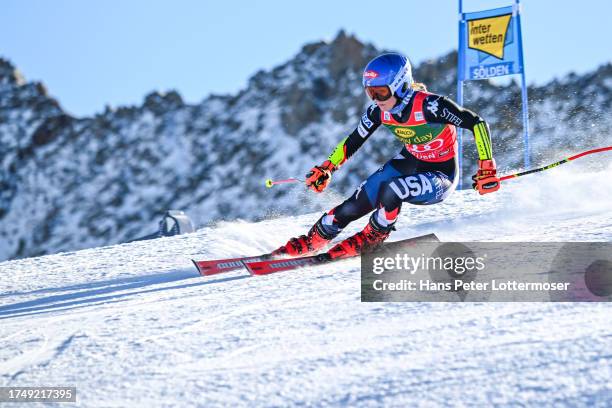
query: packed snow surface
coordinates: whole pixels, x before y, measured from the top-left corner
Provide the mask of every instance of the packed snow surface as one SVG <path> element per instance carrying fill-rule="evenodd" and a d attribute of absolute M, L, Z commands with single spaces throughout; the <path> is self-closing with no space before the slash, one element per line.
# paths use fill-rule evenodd
<path fill-rule="evenodd" d="M 359 261 L 354 260 L 255 278 L 242 271 L 200 278 L 190 260 L 257 254 L 271 250 L 290 237 L 305 232 L 320 214 L 268 220 L 259 223 L 223 222 L 187 235 L 0 263 L 0 386 L 77 386 L 78 406 L 285 406 L 298 405 L 369 406 L 465 405 L 608 406 L 612 400 L 612 309 L 608 303 L 360 303 Z M 482 197 L 471 191 L 457 192 L 444 203 L 428 207 L 405 206 L 394 240 L 434 231 L 442 241 L 612 241 L 612 168 L 584 172 L 574 164 L 507 182 L 499 192 Z M 346 236 L 359 230 L 367 220 L 363 218 L 345 230 Z M 332 202 L 340 195 L 329 193 Z"/>

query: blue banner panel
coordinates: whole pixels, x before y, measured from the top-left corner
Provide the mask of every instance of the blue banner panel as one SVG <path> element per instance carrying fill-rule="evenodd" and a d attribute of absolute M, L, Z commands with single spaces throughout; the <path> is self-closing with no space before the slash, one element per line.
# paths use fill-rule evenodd
<path fill-rule="evenodd" d="M 470 13 L 465 13 L 460 25 L 460 59 L 462 63 L 459 70 L 459 80 L 477 80 L 506 75 L 519 74 L 523 72 L 522 51 L 520 36 L 520 27 L 515 8 L 510 6 L 496 9 Z"/>

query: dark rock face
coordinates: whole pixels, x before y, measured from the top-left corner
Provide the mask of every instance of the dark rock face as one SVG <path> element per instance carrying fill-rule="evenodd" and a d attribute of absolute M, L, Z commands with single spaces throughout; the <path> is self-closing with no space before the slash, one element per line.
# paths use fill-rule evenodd
<path fill-rule="evenodd" d="M 236 95 L 212 95 L 195 105 L 187 105 L 176 91 L 150 93 L 141 106 L 107 109 L 91 118 L 74 118 L 66 114 L 41 83 L 27 83 L 11 63 L 0 58 L 0 260 L 118 243 L 151 232 L 159 215 L 168 208 L 184 209 L 199 226 L 215 220 L 240 218 L 254 220 L 274 214 L 294 214 L 326 209 L 338 203 L 325 195 L 314 197 L 298 187 L 267 190 L 262 183 L 267 177 L 300 177 L 313 165 L 324 161 L 337 143 L 353 130 L 368 102 L 361 88 L 361 69 L 380 51 L 341 31 L 333 41 L 307 44 L 291 60 L 269 71 L 259 71 L 249 81 L 247 87 Z M 529 87 L 534 164 L 579 150 L 611 143 L 608 134 L 612 96 L 612 64 L 608 64 L 585 76 L 571 75 L 543 87 Z M 522 126 L 520 108 L 520 90 L 517 85 L 497 86 L 485 80 L 466 84 L 466 105 L 491 122 L 495 155 L 501 170 L 520 167 L 522 158 Z M 331 188 L 343 195 L 349 194 L 361 181 L 402 147 L 381 129 L 335 177 Z M 453 52 L 414 67 L 415 80 L 426 83 L 430 91 L 455 97 L 457 54 Z M 464 157 L 465 162 L 464 181 L 469 181 L 476 156 L 470 132 L 465 132 Z"/>

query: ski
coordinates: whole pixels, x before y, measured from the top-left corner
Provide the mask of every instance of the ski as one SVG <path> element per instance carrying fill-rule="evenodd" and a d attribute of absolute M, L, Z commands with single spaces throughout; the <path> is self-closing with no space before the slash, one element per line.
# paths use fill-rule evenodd
<path fill-rule="evenodd" d="M 271 254 L 263 254 L 265 255 L 230 258 L 224 259 L 198 261 L 192 260 L 201 276 L 208 276 L 232 271 L 240 269 L 250 262 L 263 261 L 271 258 Z"/>
<path fill-rule="evenodd" d="M 331 261 L 327 253 L 323 253 L 323 254 L 301 257 L 273 260 L 253 261 L 255 262 L 245 263 L 244 265 L 252 275 L 263 275 L 295 269 L 307 266 L 323 264 Z"/>
<path fill-rule="evenodd" d="M 252 275 L 264 275 L 296 269 L 308 266 L 319 265 L 331 262 L 358 257 L 359 255 L 348 257 L 331 259 L 329 253 L 321 253 L 323 254 L 293 258 L 281 259 L 255 260 L 243 263 Z M 387 243 L 390 245 L 400 245 L 408 243 L 425 242 L 440 242 L 434 233 L 425 235 Z"/>

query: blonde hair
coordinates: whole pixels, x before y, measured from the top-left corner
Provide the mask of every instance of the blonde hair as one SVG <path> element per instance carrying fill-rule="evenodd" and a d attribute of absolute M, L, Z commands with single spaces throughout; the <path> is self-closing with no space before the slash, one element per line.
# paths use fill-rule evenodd
<path fill-rule="evenodd" d="M 426 84 L 418 82 L 414 82 L 411 84 L 411 88 L 416 91 L 420 91 L 427 92 Z"/>

